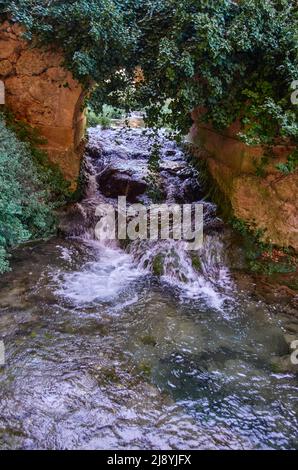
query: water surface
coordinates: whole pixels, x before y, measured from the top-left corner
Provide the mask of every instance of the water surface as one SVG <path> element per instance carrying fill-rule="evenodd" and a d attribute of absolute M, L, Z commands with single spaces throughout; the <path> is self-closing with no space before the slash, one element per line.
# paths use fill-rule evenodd
<path fill-rule="evenodd" d="M 143 245 L 134 244 L 125 250 L 114 244 L 103 244 L 93 240 L 89 231 L 79 237 L 25 245 L 14 252 L 12 263 L 13 271 L 3 276 L 0 282 L 0 336 L 6 345 L 6 366 L 0 369 L 0 448 L 8 449 L 298 449 L 298 388 L 297 371 L 289 363 L 289 341 L 298 337 L 298 318 L 282 312 L 277 303 L 267 304 L 252 296 L 249 287 L 254 281 L 248 277 L 245 289 L 240 276 L 227 260 L 234 254 L 225 248 L 225 231 L 206 234 L 204 246 L 199 254 L 202 264 L 199 272 L 194 268 L 189 255 L 176 242 L 165 242 Z M 152 261 L 159 251 L 165 253 L 165 271 L 159 277 L 152 271 Z M 133 149 L 126 143 L 131 155 L 140 149 L 132 137 Z M 89 188 L 87 202 L 98 196 Z M 170 263 L 173 250 L 179 265 Z"/>

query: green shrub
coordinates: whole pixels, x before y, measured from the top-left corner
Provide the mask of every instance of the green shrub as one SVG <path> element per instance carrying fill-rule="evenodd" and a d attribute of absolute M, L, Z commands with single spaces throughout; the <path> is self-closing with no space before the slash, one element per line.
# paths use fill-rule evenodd
<path fill-rule="evenodd" d="M 259 274 L 264 274 L 270 276 L 277 273 L 282 274 L 295 272 L 297 269 L 297 257 L 292 250 L 284 248 L 284 249 L 279 248 L 268 242 L 264 241 L 265 232 L 260 229 L 255 229 L 243 220 L 234 218 L 231 222 L 234 229 L 241 234 L 242 238 L 244 251 L 248 270 L 251 272 Z"/>
<path fill-rule="evenodd" d="M 87 126 L 92 128 L 93 127 L 97 127 L 99 124 L 102 128 L 103 129 L 107 129 L 111 127 L 111 120 L 109 116 L 102 114 L 97 115 L 97 114 L 92 111 L 88 110 L 87 121 Z"/>
<path fill-rule="evenodd" d="M 88 128 L 92 128 L 96 127 L 101 124 L 101 121 L 100 116 L 93 111 L 89 109 L 87 113 L 87 126 Z"/>
<path fill-rule="evenodd" d="M 111 119 L 120 119 L 125 117 L 125 111 L 122 109 L 114 107 L 110 105 L 104 104 L 102 110 L 102 114 L 110 118 Z"/>
<path fill-rule="evenodd" d="M 89 108 L 87 114 L 87 127 L 95 127 L 99 125 L 104 129 L 111 127 L 112 119 L 120 119 L 125 116 L 125 112 L 121 109 L 117 108 L 107 105 L 103 105 L 101 113 L 97 114 L 96 112 Z"/>
<path fill-rule="evenodd" d="M 9 269 L 7 250 L 26 240 L 47 237 L 53 234 L 55 230 L 55 218 L 53 210 L 64 202 L 67 194 L 67 185 L 63 180 L 59 172 L 48 164 L 43 153 L 33 148 L 29 141 L 25 142 L 20 141 L 13 130 L 9 129 L 4 115 L 0 113 L 0 274 Z M 24 132 L 23 137 L 25 141 L 25 127 L 21 127 Z M 12 122 L 11 116 L 8 121 Z M 29 140 L 29 131 L 27 136 Z"/>

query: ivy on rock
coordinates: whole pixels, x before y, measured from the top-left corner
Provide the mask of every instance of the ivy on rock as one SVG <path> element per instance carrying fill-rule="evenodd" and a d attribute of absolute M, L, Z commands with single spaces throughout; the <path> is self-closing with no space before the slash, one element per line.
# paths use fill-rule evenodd
<path fill-rule="evenodd" d="M 0 0 L 0 14 L 26 25 L 28 38 L 63 48 L 67 65 L 79 80 L 88 86 L 96 84 L 92 101 L 94 107 L 99 109 L 104 102 L 116 106 L 138 107 L 146 110 L 149 125 L 161 124 L 183 133 L 188 131 L 191 121 L 190 111 L 196 108 L 203 110 L 200 120 L 211 122 L 216 129 L 224 129 L 238 118 L 242 125 L 240 136 L 247 144 L 268 146 L 283 142 L 296 145 L 298 140 L 298 107 L 291 102 L 291 83 L 298 78 L 298 8 L 296 0 L 227 0 L 209 1 L 187 0 L 18 0 Z M 135 83 L 135 71 L 137 66 L 141 67 L 145 79 Z M 166 103 L 171 112 L 162 112 Z"/>

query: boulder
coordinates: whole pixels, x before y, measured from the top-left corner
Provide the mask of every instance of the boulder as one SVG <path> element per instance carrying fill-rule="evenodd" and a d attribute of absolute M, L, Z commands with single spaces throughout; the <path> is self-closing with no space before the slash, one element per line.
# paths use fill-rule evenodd
<path fill-rule="evenodd" d="M 147 183 L 142 179 L 138 179 L 132 172 L 120 171 L 112 168 L 108 168 L 101 172 L 97 177 L 98 188 L 102 194 L 107 197 L 116 198 L 119 196 L 126 196 L 128 201 L 132 203 L 138 202 L 138 197 L 145 193 L 147 188 Z"/>

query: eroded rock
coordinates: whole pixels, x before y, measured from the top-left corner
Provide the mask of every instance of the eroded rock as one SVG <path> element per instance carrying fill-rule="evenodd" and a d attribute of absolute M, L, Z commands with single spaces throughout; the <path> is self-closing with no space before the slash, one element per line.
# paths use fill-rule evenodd
<path fill-rule="evenodd" d="M 42 137 L 46 139 L 43 149 L 47 152 L 50 160 L 59 166 L 66 179 L 71 180 L 73 188 L 75 188 L 79 172 L 82 149 L 81 143 L 84 137 L 85 117 L 82 107 L 85 94 L 82 87 L 73 77 L 71 73 L 63 68 L 63 56 L 60 51 L 55 51 L 33 47 L 22 38 L 23 28 L 6 20 L 0 27 L 0 79 L 4 81 L 5 87 L 6 104 L 20 120 L 24 121 L 36 128 Z"/>

